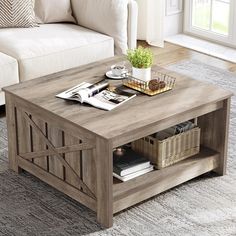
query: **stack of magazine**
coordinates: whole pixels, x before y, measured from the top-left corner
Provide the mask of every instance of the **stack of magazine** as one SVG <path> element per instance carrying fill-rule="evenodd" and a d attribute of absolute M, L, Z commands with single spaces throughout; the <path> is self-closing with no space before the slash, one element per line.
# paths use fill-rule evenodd
<path fill-rule="evenodd" d="M 187 121 L 179 124 L 166 129 L 158 132 L 153 135 L 153 136 L 159 140 L 163 140 L 173 136 L 190 130 L 196 127 L 196 126 L 193 122 L 189 121 Z"/>
<path fill-rule="evenodd" d="M 84 82 L 57 95 L 56 96 L 56 97 L 69 100 L 73 100 L 77 101 L 81 103 L 87 103 L 95 107 L 106 110 L 111 110 L 117 107 L 127 101 L 136 96 L 136 94 L 126 90 L 126 89 L 120 87 L 111 89 L 107 80 L 103 80 L 99 82 L 94 84 Z"/>
<path fill-rule="evenodd" d="M 153 170 L 154 169 L 153 165 L 150 164 L 150 161 L 145 158 L 134 151 L 129 147 L 125 146 L 118 148 L 113 152 L 113 176 L 117 178 L 122 181 L 127 181 L 134 178 L 147 173 Z"/>

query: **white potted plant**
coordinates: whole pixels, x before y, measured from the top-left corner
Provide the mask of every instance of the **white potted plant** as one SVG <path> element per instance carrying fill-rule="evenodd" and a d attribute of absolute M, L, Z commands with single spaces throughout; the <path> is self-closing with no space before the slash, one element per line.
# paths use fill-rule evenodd
<path fill-rule="evenodd" d="M 132 76 L 136 78 L 146 82 L 150 80 L 151 78 L 151 68 L 153 64 L 153 62 L 154 56 L 150 49 L 139 46 L 137 49 L 132 50 L 128 50 L 127 57 L 130 62 L 132 65 Z"/>

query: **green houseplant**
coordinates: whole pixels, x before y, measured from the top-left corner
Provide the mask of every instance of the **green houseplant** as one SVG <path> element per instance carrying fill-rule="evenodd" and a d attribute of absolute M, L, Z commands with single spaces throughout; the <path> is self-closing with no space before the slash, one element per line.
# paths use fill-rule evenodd
<path fill-rule="evenodd" d="M 138 48 L 132 50 L 128 50 L 127 55 L 128 60 L 129 60 L 132 65 L 132 73 L 133 77 L 137 78 L 144 81 L 149 81 L 151 78 L 151 68 L 153 64 L 154 55 L 153 54 L 150 49 L 139 46 Z"/>

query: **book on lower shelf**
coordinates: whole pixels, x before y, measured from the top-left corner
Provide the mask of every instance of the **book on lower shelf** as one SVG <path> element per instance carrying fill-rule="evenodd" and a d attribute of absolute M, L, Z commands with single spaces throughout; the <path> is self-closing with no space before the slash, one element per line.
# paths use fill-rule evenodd
<path fill-rule="evenodd" d="M 123 176 L 121 176 L 113 172 L 113 176 L 118 179 L 124 182 L 132 179 L 142 175 L 150 172 L 154 170 L 154 168 L 151 164 L 150 167 L 144 169 L 139 171 L 134 172 L 134 173 Z"/>
<path fill-rule="evenodd" d="M 147 173 L 153 170 L 153 165 L 151 165 L 149 160 L 144 157 L 140 155 L 129 147 L 125 146 L 118 148 L 113 152 L 113 176 L 121 180 L 122 181 L 126 181 L 134 178 Z"/>

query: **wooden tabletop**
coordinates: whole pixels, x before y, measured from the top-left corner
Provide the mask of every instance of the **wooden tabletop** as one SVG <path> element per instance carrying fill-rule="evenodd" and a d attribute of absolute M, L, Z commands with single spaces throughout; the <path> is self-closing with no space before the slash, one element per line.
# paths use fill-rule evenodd
<path fill-rule="evenodd" d="M 4 88 L 5 91 L 23 99 L 59 116 L 94 133 L 107 139 L 112 139 L 119 136 L 124 136 L 129 133 L 147 127 L 163 120 L 186 112 L 205 105 L 215 103 L 230 97 L 232 93 L 223 89 L 210 84 L 201 82 L 173 72 L 167 71 L 168 74 L 176 77 L 176 85 L 173 90 L 153 97 L 141 94 L 115 109 L 111 111 L 104 111 L 87 105 L 63 100 L 55 97 L 55 95 L 76 85 L 82 82 L 94 82 L 99 81 L 104 78 L 104 74 L 112 64 L 125 59 L 120 57 L 115 57 L 102 61 L 55 74 L 8 87 Z"/>

